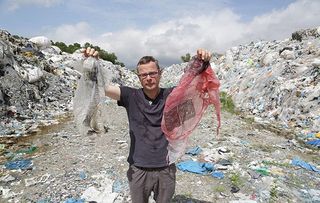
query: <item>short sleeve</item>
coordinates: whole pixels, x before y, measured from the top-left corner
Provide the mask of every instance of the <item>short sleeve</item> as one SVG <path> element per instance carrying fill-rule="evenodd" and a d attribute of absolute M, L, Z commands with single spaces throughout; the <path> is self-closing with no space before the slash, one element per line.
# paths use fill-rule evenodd
<path fill-rule="evenodd" d="M 129 95 L 131 91 L 130 92 L 131 88 L 130 87 L 122 86 L 120 86 L 120 99 L 121 100 L 117 101 L 118 106 L 120 106 L 127 107 L 129 103 L 129 97 L 130 99 Z"/>

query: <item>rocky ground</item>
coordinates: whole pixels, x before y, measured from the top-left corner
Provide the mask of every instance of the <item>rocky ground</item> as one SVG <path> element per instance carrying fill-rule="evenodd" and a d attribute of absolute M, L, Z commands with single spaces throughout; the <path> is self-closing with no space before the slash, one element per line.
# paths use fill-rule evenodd
<path fill-rule="evenodd" d="M 210 161 L 214 163 L 216 169 L 224 174 L 224 178 L 220 179 L 214 178 L 210 174 L 202 175 L 178 170 L 176 190 L 173 202 L 320 202 L 320 173 L 290 164 L 296 156 L 306 162 L 318 166 L 320 162 L 319 150 L 307 148 L 294 140 L 288 131 L 286 136 L 276 134 L 256 125 L 251 119 L 245 119 L 238 115 L 224 112 L 222 116 L 222 127 L 220 137 L 215 136 L 216 127 L 214 124 L 213 111 L 210 107 L 199 125 L 190 138 L 189 147 L 199 146 L 203 151 L 196 156 L 184 155 L 180 161 L 191 159 L 201 162 Z M 125 110 L 118 106 L 113 102 L 109 102 L 106 106 L 105 116 L 107 124 L 105 128 L 107 132 L 100 134 L 79 135 L 71 114 L 60 118 L 60 124 L 45 128 L 37 134 L 15 140 L 6 139 L 6 144 L 10 146 L 6 151 L 2 151 L 1 164 L 11 159 L 19 157 L 23 160 L 31 159 L 32 165 L 24 170 L 10 170 L 3 167 L 0 179 L 0 202 L 81 202 L 81 197 L 85 197 L 87 202 L 130 202 L 126 177 L 127 164 L 126 159 L 129 143 L 128 126 Z"/>

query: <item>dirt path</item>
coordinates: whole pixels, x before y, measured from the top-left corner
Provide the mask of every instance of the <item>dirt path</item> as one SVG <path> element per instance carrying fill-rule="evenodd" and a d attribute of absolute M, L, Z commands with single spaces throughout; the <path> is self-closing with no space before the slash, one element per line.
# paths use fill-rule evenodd
<path fill-rule="evenodd" d="M 268 131 L 254 128 L 252 124 L 234 115 L 223 113 L 221 134 L 218 140 L 215 134 L 215 127 L 210 108 L 192 135 L 189 143 L 190 147 L 198 146 L 203 150 L 200 154 L 195 156 L 185 155 L 181 160 L 192 159 L 196 161 L 210 160 L 214 162 L 216 169 L 224 174 L 224 179 L 213 178 L 210 174 L 201 175 L 178 170 L 176 192 L 173 202 L 227 202 L 241 200 L 250 200 L 254 202 L 302 202 L 306 201 L 315 202 L 320 200 L 320 173 L 294 166 L 290 163 L 295 157 L 317 166 L 320 162 L 319 150 L 310 150 L 291 140 Z M 64 202 L 69 198 L 79 199 L 83 193 L 96 195 L 95 202 L 104 197 L 104 202 L 111 202 L 111 198 L 116 202 L 130 202 L 126 180 L 126 171 L 128 166 L 126 160 L 128 152 L 129 139 L 126 114 L 124 110 L 112 102 L 107 105 L 105 116 L 108 122 L 108 132 L 104 134 L 95 134 L 83 136 L 79 134 L 71 117 L 67 118 L 60 124 L 44 129 L 41 133 L 20 140 L 6 149 L 2 154 L 1 161 L 3 165 L 10 158 L 8 151 L 12 152 L 11 157 L 23 159 L 31 158 L 33 165 L 29 170 L 8 170 L 3 166 L 0 185 L 1 191 L 0 202 Z M 37 146 L 36 151 L 29 154 L 17 153 L 19 149 L 24 149 L 31 146 Z"/>

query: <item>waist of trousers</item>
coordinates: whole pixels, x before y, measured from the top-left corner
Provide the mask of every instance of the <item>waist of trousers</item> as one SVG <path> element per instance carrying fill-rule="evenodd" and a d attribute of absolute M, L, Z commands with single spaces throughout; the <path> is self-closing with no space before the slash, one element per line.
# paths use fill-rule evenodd
<path fill-rule="evenodd" d="M 169 168 L 171 165 L 172 167 L 172 164 L 167 166 L 161 167 L 153 167 L 151 168 L 147 167 L 143 167 L 134 165 L 135 167 L 141 170 L 148 171 L 159 171 Z"/>

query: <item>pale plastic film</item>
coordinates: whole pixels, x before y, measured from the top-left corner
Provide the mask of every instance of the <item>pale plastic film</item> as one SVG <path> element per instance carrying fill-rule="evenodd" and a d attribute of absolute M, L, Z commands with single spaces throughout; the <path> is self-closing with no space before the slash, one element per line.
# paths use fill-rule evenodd
<path fill-rule="evenodd" d="M 104 90 L 106 85 L 109 84 L 110 79 L 110 75 L 107 69 L 100 65 L 100 61 L 93 57 L 89 57 L 77 63 L 76 69 L 80 71 L 82 75 L 78 82 L 73 101 L 74 118 L 78 128 L 81 134 L 86 134 L 91 131 L 97 132 L 101 132 L 103 128 L 103 123 L 101 115 L 102 105 L 105 99 L 105 92 Z"/>

